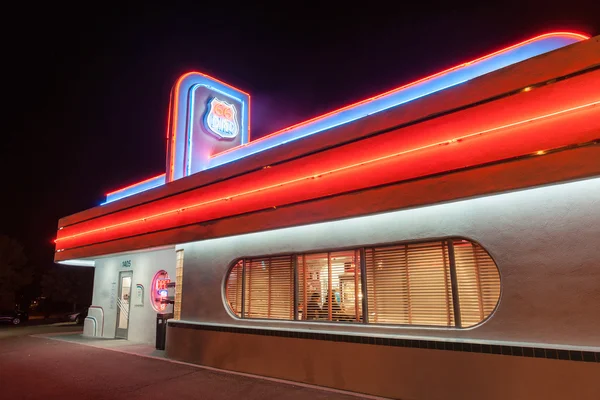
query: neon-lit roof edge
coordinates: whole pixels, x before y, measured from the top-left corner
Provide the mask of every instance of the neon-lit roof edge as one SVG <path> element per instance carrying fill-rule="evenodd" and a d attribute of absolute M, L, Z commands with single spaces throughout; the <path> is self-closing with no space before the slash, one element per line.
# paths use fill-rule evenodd
<path fill-rule="evenodd" d="M 125 191 L 134 187 L 154 180 L 164 176 L 165 174 L 166 173 L 162 173 L 143 180 L 129 185 L 113 191 L 109 192 L 104 195 L 109 196 L 111 196 L 119 192 Z"/>
<path fill-rule="evenodd" d="M 112 192 L 106 194 L 106 201 L 100 205 L 103 205 L 116 201 L 160 186 L 165 185 L 165 181 L 166 173 L 161 174 L 127 186 Z"/>
<path fill-rule="evenodd" d="M 435 147 L 461 142 L 467 139 L 497 132 L 505 129 L 523 125 L 532 122 L 600 105 L 600 99 L 572 107 L 516 121 L 506 124 L 435 142 L 429 144 L 390 154 L 365 161 L 350 164 L 330 170 L 313 173 L 306 175 L 287 181 L 274 183 L 268 186 L 253 189 L 228 195 L 214 199 L 191 205 L 179 206 L 170 210 L 137 218 L 135 219 L 74 234 L 55 239 L 54 243 L 90 234 L 95 232 L 104 231 L 121 226 L 139 222 L 146 222 L 150 219 L 159 217 L 174 213 L 178 213 L 190 209 L 222 201 L 229 201 L 234 198 L 261 192 L 268 189 L 279 188 L 286 185 L 297 183 L 304 180 L 309 180 L 351 169 L 359 168 L 366 165 L 387 160 L 391 158 L 428 149 Z"/>
<path fill-rule="evenodd" d="M 527 44 L 546 38 L 557 37 L 571 37 L 578 41 L 587 40 L 590 36 L 582 33 L 562 31 L 545 33 L 488 54 L 471 61 L 466 62 L 379 94 L 298 123 L 279 130 L 252 141 L 250 134 L 251 127 L 248 126 L 248 142 L 234 148 L 215 154 L 211 155 L 211 160 L 223 155 L 242 149 L 300 127 L 319 121 L 336 114 L 400 91 L 478 62 L 485 60 Z M 179 77 L 173 88 L 173 96 L 169 103 L 170 109 L 168 114 L 167 131 L 167 136 L 172 142 L 171 146 L 175 144 L 176 139 L 179 93 L 182 83 L 191 76 L 199 76 L 213 80 L 231 89 L 248 96 L 248 102 L 250 106 L 250 94 L 242 90 L 206 74 L 195 71 L 191 71 Z M 163 182 L 151 187 L 157 187 L 165 183 L 168 179 L 168 174 L 174 174 L 175 148 L 170 149 L 170 158 L 167 172 L 111 192 L 106 194 L 107 200 L 102 205 L 151 189 L 139 187 L 145 183 L 164 176 Z M 132 192 L 113 199 L 108 199 L 115 194 L 127 190 Z M 212 165 L 208 168 L 213 168 L 235 160 L 231 160 L 220 164 Z M 249 105 L 248 114 L 249 125 L 251 118 Z M 257 151 L 258 152 L 266 150 L 275 146 Z M 257 154 L 255 152 L 247 155 Z"/>
<path fill-rule="evenodd" d="M 252 146 L 276 136 L 290 131 L 325 119 L 336 114 L 373 101 L 398 92 L 416 85 L 433 79 L 476 63 L 493 57 L 528 44 L 545 39 L 555 37 L 570 37 L 579 41 L 586 40 L 591 37 L 581 33 L 560 31 L 542 34 L 534 37 L 488 54 L 471 61 L 465 62 L 444 70 L 387 91 L 353 103 L 301 122 L 292 125 L 261 137 L 244 145 L 239 146 L 211 155 L 210 158 L 214 159 L 229 153 Z M 217 164 L 216 166 L 223 164 Z"/>

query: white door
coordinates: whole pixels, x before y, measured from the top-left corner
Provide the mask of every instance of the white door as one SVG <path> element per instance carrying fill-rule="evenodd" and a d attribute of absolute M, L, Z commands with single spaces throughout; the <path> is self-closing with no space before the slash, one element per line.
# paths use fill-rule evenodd
<path fill-rule="evenodd" d="M 132 271 L 122 272 L 121 271 L 119 279 L 119 294 L 117 300 L 117 314 L 116 337 L 127 339 L 128 335 L 129 316 L 131 297 L 132 275 Z"/>

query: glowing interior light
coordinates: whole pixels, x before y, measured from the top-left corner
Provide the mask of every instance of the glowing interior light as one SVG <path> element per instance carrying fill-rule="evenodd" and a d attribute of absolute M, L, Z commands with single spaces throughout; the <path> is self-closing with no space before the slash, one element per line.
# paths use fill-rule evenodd
<path fill-rule="evenodd" d="M 522 120 L 488 129 L 475 132 L 456 137 L 450 140 L 446 140 L 435 142 L 425 145 L 389 154 L 357 163 L 349 164 L 315 174 L 312 174 L 262 187 L 217 198 L 190 205 L 186 205 L 184 209 L 192 209 L 257 193 L 272 189 L 277 188 L 320 177 L 388 160 L 392 158 L 397 157 L 447 144 L 451 141 L 459 142 L 463 140 L 496 132 L 506 129 L 517 127 L 521 125 L 572 112 L 599 105 L 600 99 L 592 102 L 550 113 Z M 116 228 L 135 223 L 145 222 L 152 219 L 180 212 L 181 208 L 181 207 L 135 219 L 62 237 L 55 239 L 55 243 L 91 234 L 97 232 Z"/>

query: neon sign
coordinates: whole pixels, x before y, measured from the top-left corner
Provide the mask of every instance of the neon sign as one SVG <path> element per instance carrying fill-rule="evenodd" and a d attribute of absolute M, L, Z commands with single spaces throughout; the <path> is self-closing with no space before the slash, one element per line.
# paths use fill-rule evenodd
<path fill-rule="evenodd" d="M 167 126 L 167 169 L 165 173 L 107 194 L 107 202 L 115 201 L 199 172 L 226 164 L 296 140 L 328 130 L 404 104 L 463 83 L 491 72 L 579 41 L 589 39 L 586 35 L 570 32 L 550 32 L 529 39 L 470 61 L 455 66 L 399 87 L 277 131 L 250 142 L 250 95 L 224 82 L 199 72 L 190 72 L 183 75 L 176 82 L 171 95 Z"/>
<path fill-rule="evenodd" d="M 209 131 L 222 139 L 230 139 L 234 138 L 238 135 L 239 129 L 236 119 L 236 109 L 234 105 L 220 100 L 215 97 L 209 102 L 209 106 L 205 118 L 205 124 Z"/>
<path fill-rule="evenodd" d="M 156 286 L 157 290 L 166 290 L 169 283 L 170 283 L 170 279 L 159 279 Z"/>
<path fill-rule="evenodd" d="M 167 304 L 162 301 L 167 297 L 168 293 L 167 289 L 168 285 L 171 281 L 166 271 L 160 269 L 155 275 L 152 282 L 152 289 L 150 292 L 150 296 L 151 304 L 155 311 L 165 311 Z"/>

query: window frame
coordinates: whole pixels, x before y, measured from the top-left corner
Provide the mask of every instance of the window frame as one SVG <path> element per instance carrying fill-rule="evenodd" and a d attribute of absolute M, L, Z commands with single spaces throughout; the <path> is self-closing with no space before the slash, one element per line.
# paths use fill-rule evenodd
<path fill-rule="evenodd" d="M 503 294 L 503 279 L 501 271 L 492 253 L 478 241 L 465 236 L 444 236 L 446 237 L 427 238 L 390 242 L 384 242 L 354 246 L 336 247 L 300 252 L 287 252 L 237 257 L 229 263 L 221 284 L 222 300 L 227 313 L 234 319 L 240 321 L 250 321 L 275 323 L 312 324 L 326 326 L 330 325 L 337 326 L 343 325 L 360 327 L 369 326 L 384 328 L 405 328 L 416 329 L 457 330 L 464 331 L 476 328 L 489 321 L 496 312 L 502 300 Z M 385 323 L 369 322 L 367 275 L 366 270 L 366 259 L 365 254 L 367 248 L 387 247 L 426 243 L 431 242 L 446 242 L 448 246 L 448 253 L 452 286 L 452 298 L 455 326 Z M 361 307 L 363 316 L 361 321 L 304 320 L 298 318 L 297 308 L 298 304 L 298 265 L 297 260 L 298 256 L 325 253 L 342 252 L 352 250 L 360 253 L 360 274 L 362 297 Z M 244 317 L 245 267 L 246 260 L 251 259 L 274 257 L 282 257 L 289 256 L 293 259 L 292 265 L 294 278 L 293 287 L 293 319 L 248 318 Z M 477 324 L 465 327 L 461 327 L 460 309 L 456 271 L 456 262 L 453 241 L 466 241 L 481 248 L 491 259 L 498 273 L 499 285 L 499 292 L 498 299 L 492 311 Z M 239 316 L 231 309 L 227 296 L 227 282 L 232 269 L 242 260 L 242 302 Z"/>

